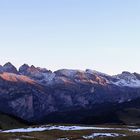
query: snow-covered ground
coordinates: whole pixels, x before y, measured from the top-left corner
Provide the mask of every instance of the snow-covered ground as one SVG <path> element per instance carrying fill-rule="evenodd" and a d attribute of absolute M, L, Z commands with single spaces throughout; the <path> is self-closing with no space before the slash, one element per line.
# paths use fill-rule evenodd
<path fill-rule="evenodd" d="M 24 128 L 14 129 L 2 131 L 0 132 L 7 133 L 14 133 L 17 132 L 15 133 L 24 132 L 38 132 L 45 131 L 46 130 L 45 126 L 44 128 L 40 127 L 37 127 L 33 128 Z"/>
<path fill-rule="evenodd" d="M 83 136 L 84 139 L 92 139 L 98 137 L 114 137 L 123 136 L 127 136 L 125 134 L 111 133 L 94 133 L 88 136 Z"/>
<path fill-rule="evenodd" d="M 135 127 L 130 128 L 132 129 L 128 128 L 113 128 L 109 127 L 111 128 L 107 127 L 96 127 L 80 126 L 57 126 L 45 125 L 47 126 L 34 127 L 24 128 L 14 129 L 2 131 L 0 132 L 5 133 L 13 133 L 18 132 L 16 133 L 23 132 L 37 132 L 49 130 L 60 130 L 65 131 L 80 130 L 126 130 L 134 132 L 140 132 L 140 129 L 136 129 Z"/>
<path fill-rule="evenodd" d="M 24 128 L 14 129 L 2 131 L 1 132 L 7 133 L 22 132 L 32 132 L 39 131 L 52 130 L 56 130 L 54 129 L 59 130 L 65 131 L 74 130 L 108 130 L 113 128 L 109 128 L 95 127 L 91 127 L 77 126 L 51 126 L 47 125 L 47 126 L 36 127 Z"/>
<path fill-rule="evenodd" d="M 136 76 L 135 74 L 127 72 L 123 72 L 122 74 L 119 74 L 115 76 L 112 76 L 112 77 L 117 79 L 117 81 L 115 82 L 112 83 L 118 86 L 132 87 L 135 88 L 140 87 L 140 81 Z"/>
<path fill-rule="evenodd" d="M 67 138 L 58 138 L 60 139 L 56 139 L 59 140 L 70 140 Z"/>
<path fill-rule="evenodd" d="M 95 127 L 81 126 L 53 126 L 45 125 L 47 126 L 36 127 L 24 128 L 14 129 L 2 131 L 1 132 L 7 133 L 22 132 L 35 132 L 39 131 L 52 130 L 60 130 L 64 131 L 77 130 L 122 130 L 126 128 L 111 128 L 99 127 Z"/>
<path fill-rule="evenodd" d="M 140 129 L 135 129 L 131 130 L 134 132 L 138 132 L 139 134 L 140 130 Z"/>

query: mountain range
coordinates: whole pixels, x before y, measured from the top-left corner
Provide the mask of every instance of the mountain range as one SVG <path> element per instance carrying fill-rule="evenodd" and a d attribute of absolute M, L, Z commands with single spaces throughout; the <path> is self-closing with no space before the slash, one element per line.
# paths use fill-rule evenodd
<path fill-rule="evenodd" d="M 9 62 L 2 66 L 0 64 L 0 112 L 6 114 L 14 116 L 30 123 L 35 123 L 33 124 L 42 123 L 73 123 L 96 124 L 107 123 L 136 124 L 140 124 L 140 74 L 136 73 L 132 73 L 125 71 L 120 74 L 111 76 L 97 71 L 88 69 L 84 71 L 80 70 L 62 69 L 53 72 L 44 68 L 37 67 L 26 64 L 22 65 L 19 70 Z"/>

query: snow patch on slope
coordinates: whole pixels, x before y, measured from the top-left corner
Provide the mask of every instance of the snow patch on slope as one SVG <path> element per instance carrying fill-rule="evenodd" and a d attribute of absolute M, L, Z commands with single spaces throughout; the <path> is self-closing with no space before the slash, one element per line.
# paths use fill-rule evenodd
<path fill-rule="evenodd" d="M 83 136 L 84 139 L 93 139 L 97 137 L 114 137 L 123 136 L 127 136 L 125 134 L 111 133 L 94 133 L 88 136 Z"/>
<path fill-rule="evenodd" d="M 111 82 L 114 84 L 118 86 L 133 87 L 140 87 L 140 80 L 138 79 L 137 78 L 133 73 L 126 72 L 122 72 L 124 73 L 114 76 L 112 76 L 118 80 L 115 82 Z"/>
<path fill-rule="evenodd" d="M 102 77 L 106 76 L 109 76 L 110 78 L 110 75 L 97 71 L 96 70 L 86 69 L 86 73 L 95 74 L 99 76 L 104 76 Z"/>

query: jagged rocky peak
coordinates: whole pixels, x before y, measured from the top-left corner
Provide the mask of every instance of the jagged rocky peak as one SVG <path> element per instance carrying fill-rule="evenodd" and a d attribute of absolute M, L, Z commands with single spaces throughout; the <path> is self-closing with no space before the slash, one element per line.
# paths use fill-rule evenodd
<path fill-rule="evenodd" d="M 28 64 L 23 64 L 19 69 L 19 73 L 23 75 L 27 76 L 34 79 L 35 80 L 41 80 L 46 79 L 47 76 L 53 73 L 45 68 L 36 67 L 33 65 L 29 66 Z"/>
<path fill-rule="evenodd" d="M 24 71 L 28 71 L 26 70 L 30 67 L 29 66 L 28 64 L 22 64 L 24 65 L 20 66 L 19 71 L 21 73 L 26 72 Z"/>
<path fill-rule="evenodd" d="M 35 67 L 34 65 L 30 65 L 32 66 L 28 69 L 32 72 L 45 73 L 51 72 L 51 71 L 46 69 L 46 68 Z"/>
<path fill-rule="evenodd" d="M 133 74 L 127 71 L 123 71 L 122 74 L 123 75 L 128 76 L 133 75 Z"/>
<path fill-rule="evenodd" d="M 9 62 L 3 65 L 3 72 L 6 72 L 18 74 L 18 72 L 16 68 L 12 63 Z"/>
<path fill-rule="evenodd" d="M 134 74 L 127 71 L 124 71 L 120 74 L 116 75 L 117 78 L 119 78 L 127 80 L 129 79 L 129 80 L 133 79 L 137 79 L 135 75 Z"/>
<path fill-rule="evenodd" d="M 131 73 L 127 71 L 123 71 L 122 74 L 129 74 L 127 75 L 131 74 Z"/>
<path fill-rule="evenodd" d="M 33 74 L 38 73 L 38 71 L 35 66 L 31 65 L 30 67 L 28 64 L 23 64 L 19 69 L 20 74 L 27 75 L 25 76 L 35 75 Z"/>
<path fill-rule="evenodd" d="M 52 71 L 50 70 L 45 69 L 47 68 L 43 68 L 37 67 L 38 70 L 43 73 L 48 73 L 48 72 L 52 73 Z"/>
<path fill-rule="evenodd" d="M 134 88 L 135 87 L 140 87 L 140 79 L 139 79 L 137 75 L 136 77 L 136 74 L 125 71 L 120 74 L 114 76 L 112 76 L 118 80 L 112 84 L 115 84 L 119 86 L 132 87 Z"/>
<path fill-rule="evenodd" d="M 137 78 L 138 79 L 140 80 L 140 74 L 135 72 L 133 73 Z"/>
<path fill-rule="evenodd" d="M 28 64 L 24 64 L 19 68 L 19 72 L 23 74 L 28 73 L 44 73 L 51 72 L 51 71 L 46 69 L 46 68 L 35 67 L 34 65 L 29 66 Z"/>
<path fill-rule="evenodd" d="M 31 65 L 30 69 L 34 71 L 35 70 L 37 70 L 37 68 L 33 65 Z"/>

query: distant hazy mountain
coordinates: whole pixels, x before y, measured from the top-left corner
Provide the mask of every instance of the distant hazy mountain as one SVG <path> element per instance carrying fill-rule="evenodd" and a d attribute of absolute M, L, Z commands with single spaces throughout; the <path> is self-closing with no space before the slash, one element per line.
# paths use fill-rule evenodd
<path fill-rule="evenodd" d="M 34 65 L 30 66 L 26 64 L 22 65 L 18 71 L 12 64 L 8 62 L 4 66 L 0 66 L 0 112 L 9 114 L 22 119 L 26 121 L 35 123 L 44 122 L 82 123 L 122 123 L 135 123 L 139 124 L 140 120 L 140 115 L 136 116 L 131 114 L 129 116 L 129 112 L 133 111 L 139 114 L 140 102 L 139 104 L 140 92 L 140 74 L 136 73 L 123 72 L 120 74 L 112 76 L 93 70 L 88 69 L 84 71 L 79 70 L 75 70 L 63 69 L 53 72 L 44 68 L 35 67 Z M 127 115 L 127 121 L 124 119 Z"/>

